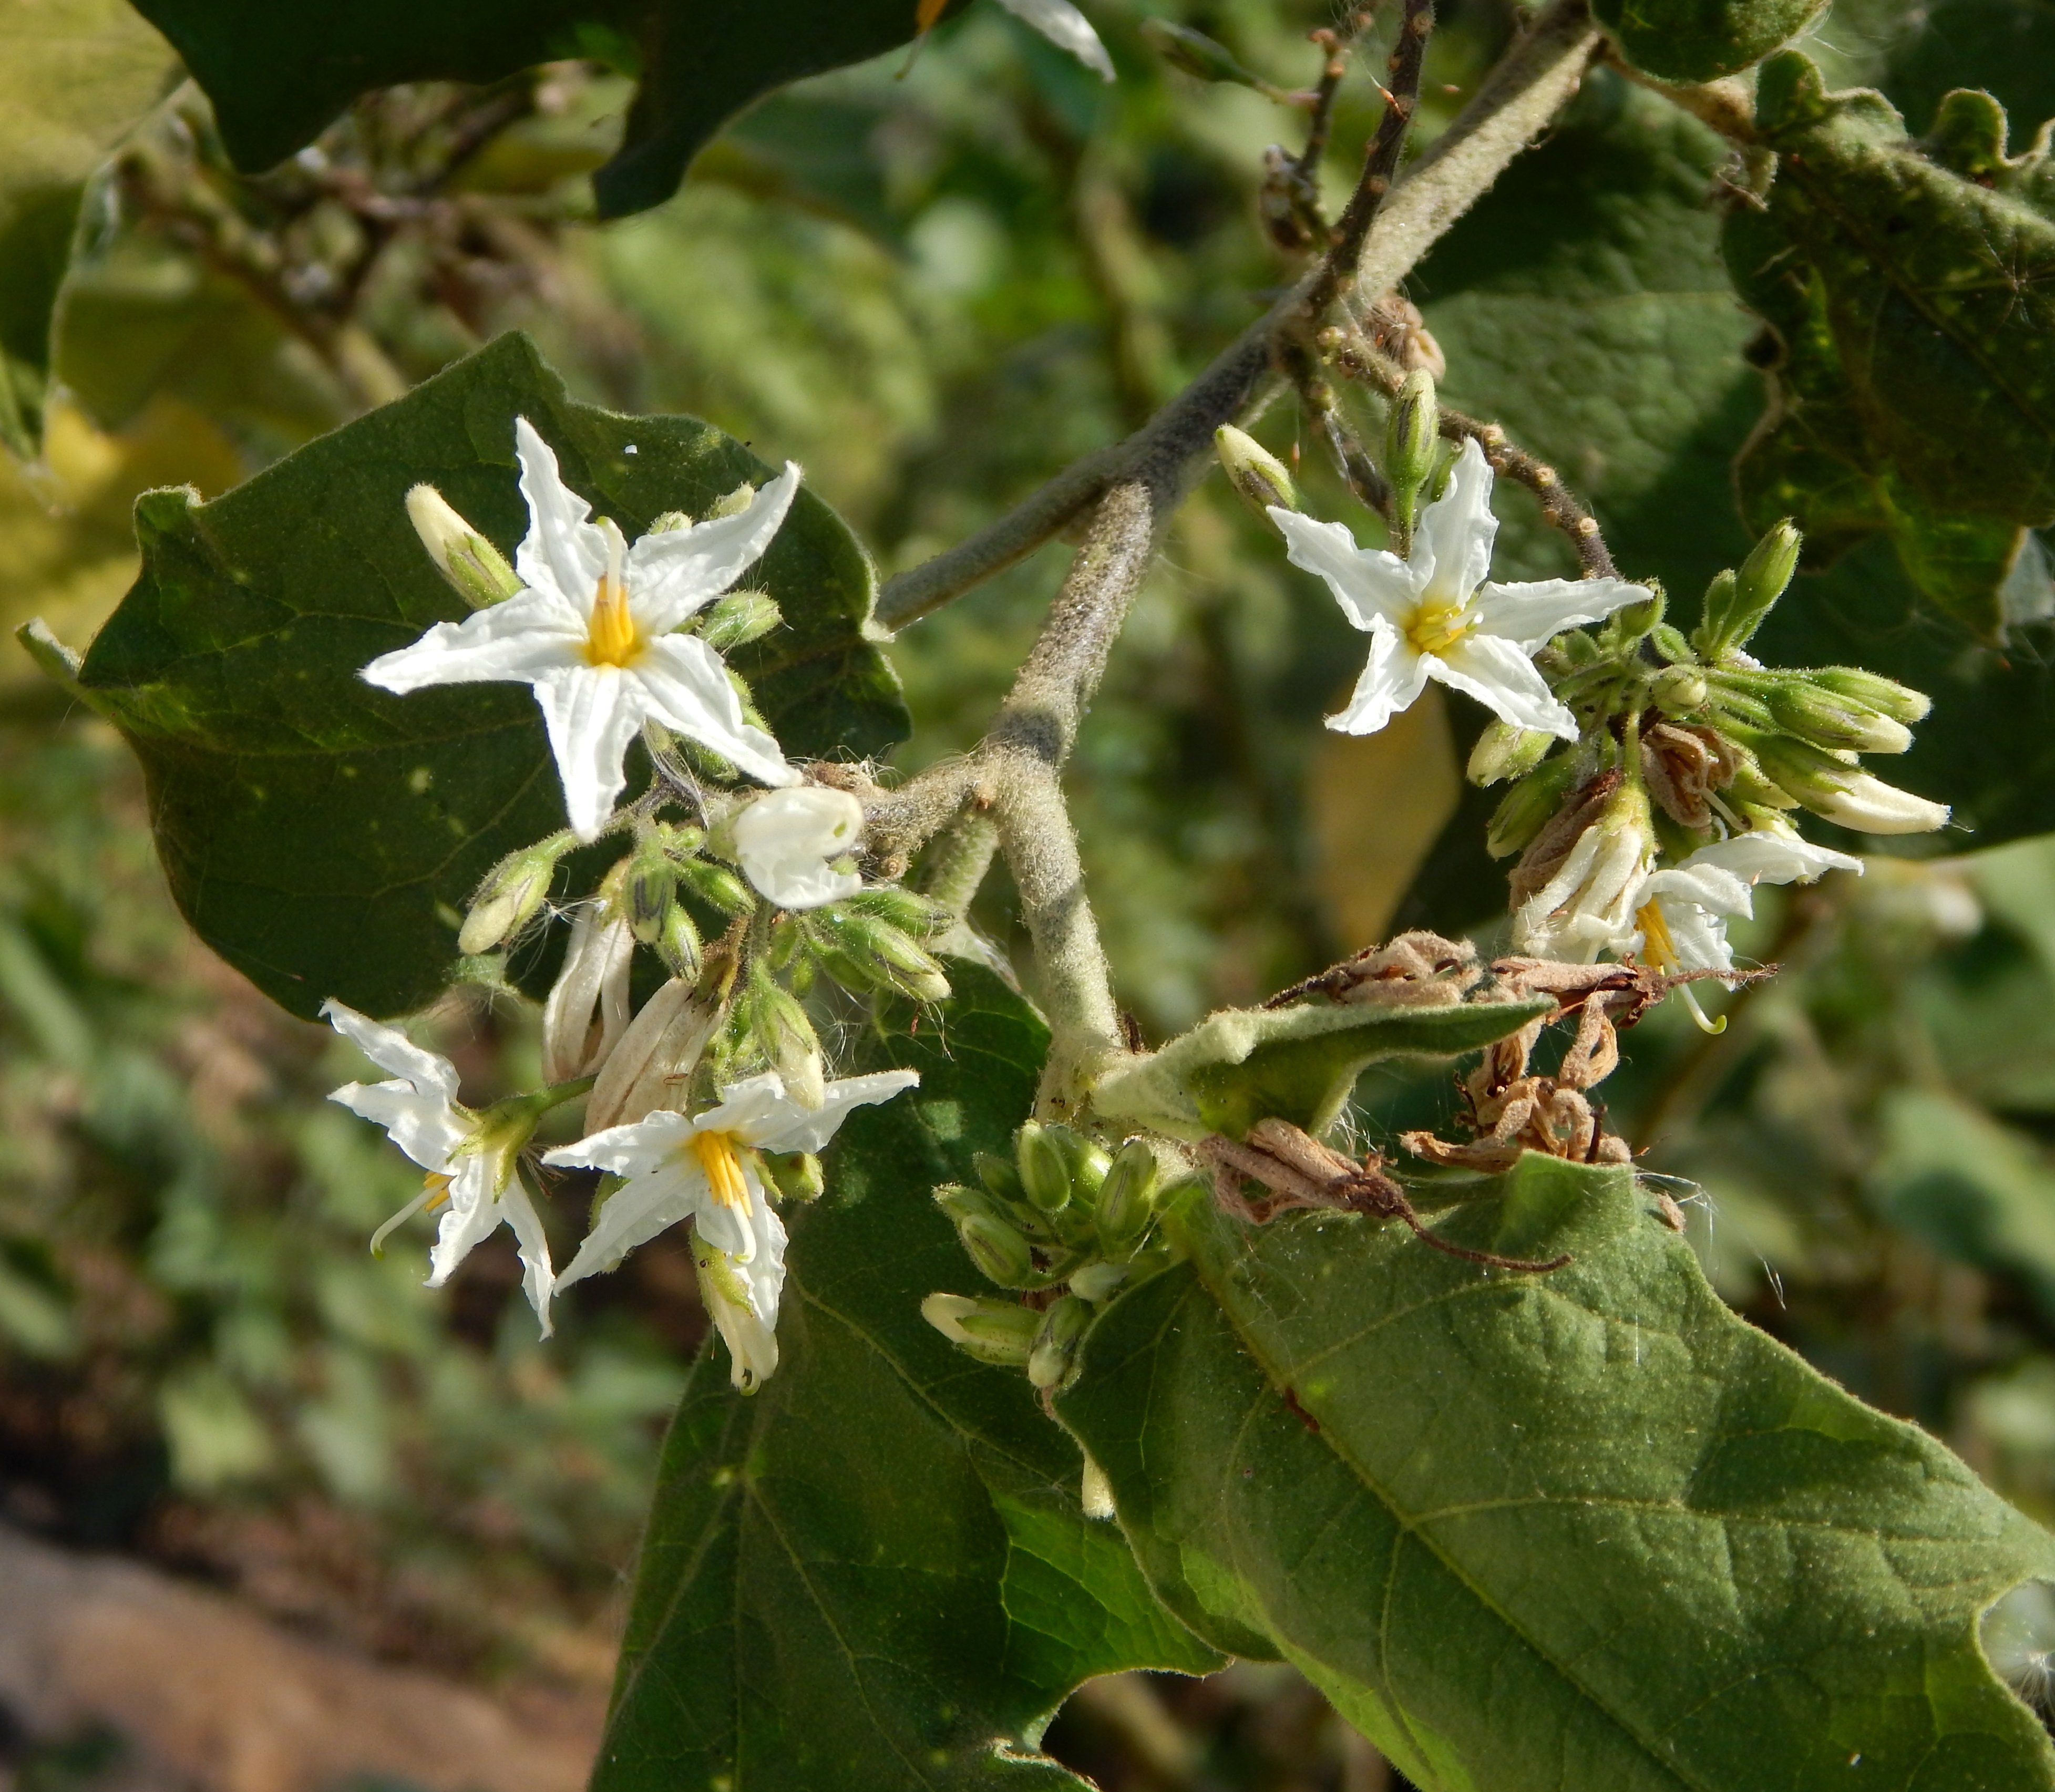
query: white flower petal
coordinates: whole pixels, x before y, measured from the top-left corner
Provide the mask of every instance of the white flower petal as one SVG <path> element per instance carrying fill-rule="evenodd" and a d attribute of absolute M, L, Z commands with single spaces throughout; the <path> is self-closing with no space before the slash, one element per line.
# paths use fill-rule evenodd
<path fill-rule="evenodd" d="M 676 1154 L 681 1146 L 701 1128 L 697 1121 L 680 1113 L 663 1109 L 638 1120 L 611 1127 L 546 1152 L 542 1161 L 553 1167 L 591 1168 L 627 1177 L 637 1177 L 654 1172 Z"/>
<path fill-rule="evenodd" d="M 694 1117 L 696 1128 L 732 1132 L 752 1144 L 759 1144 L 763 1134 L 807 1112 L 788 1095 L 781 1077 L 774 1072 L 760 1073 L 724 1087 L 720 1103 Z"/>
<path fill-rule="evenodd" d="M 740 1212 L 714 1198 L 709 1185 L 695 1207 L 693 1219 L 696 1231 L 706 1242 L 742 1264 L 751 1261 L 757 1249 L 757 1232 L 751 1222 L 752 1213 L 766 1210 L 760 1180 L 747 1156 L 740 1158 L 739 1164 L 750 1202 L 750 1210 Z"/>
<path fill-rule="evenodd" d="M 453 1103 L 460 1089 L 457 1073 L 448 1059 L 416 1046 L 400 1030 L 377 1022 L 332 998 L 323 1002 L 320 1014 L 339 1034 L 348 1038 L 377 1067 L 402 1078 L 424 1093 L 433 1093 Z"/>
<path fill-rule="evenodd" d="M 1452 644 L 1440 656 L 1430 660 L 1430 672 L 1439 680 L 1476 699 L 1503 719 L 1517 726 L 1576 741 L 1580 731 L 1573 714 L 1556 697 L 1528 656 L 1509 641 L 1473 632 Z"/>
<path fill-rule="evenodd" d="M 332 1091 L 328 1098 L 384 1128 L 393 1144 L 425 1171 L 442 1172 L 456 1146 L 467 1136 L 470 1128 L 453 1113 L 450 1102 L 438 1094 L 420 1093 L 405 1082 L 392 1081 L 371 1085 L 353 1083 Z"/>
<path fill-rule="evenodd" d="M 1780 884 L 1812 880 L 1832 869 L 1852 870 L 1860 876 L 1864 868 L 1861 860 L 1772 829 L 1762 829 L 1745 832 L 1698 849 L 1685 863 L 1686 868 L 1702 864 L 1717 866 L 1748 882 Z"/>
<path fill-rule="evenodd" d="M 642 536 L 629 548 L 625 562 L 630 610 L 645 633 L 660 636 L 677 628 L 708 602 L 732 588 L 743 572 L 760 558 L 778 532 L 798 492 L 801 475 L 798 464 L 787 461 L 782 474 L 762 486 L 744 511 L 666 534 Z"/>
<path fill-rule="evenodd" d="M 1700 863 L 1698 853 L 1681 865 L 1655 872 L 1645 880 L 1634 901 L 1637 908 L 1650 900 L 1661 899 L 1666 904 L 1680 902 L 1721 915 L 1752 916 L 1752 892 L 1748 882 L 1716 864 Z"/>
<path fill-rule="evenodd" d="M 524 1290 L 537 1315 L 543 1337 L 549 1337 L 554 1330 L 550 1310 L 554 1278 L 546 1232 L 518 1171 L 511 1177 L 499 1202 L 501 1215 L 515 1234 L 523 1273 Z"/>
<path fill-rule="evenodd" d="M 630 673 L 639 690 L 641 713 L 659 720 L 729 760 L 763 783 L 775 786 L 793 784 L 801 775 L 788 765 L 773 735 L 744 720 L 739 700 L 719 653 L 697 636 L 673 634 L 650 641 Z"/>
<path fill-rule="evenodd" d="M 474 1154 L 460 1160 L 455 1166 L 447 1205 L 440 1217 L 437 1238 L 430 1251 L 431 1271 L 427 1286 L 440 1288 L 472 1250 L 497 1228 L 502 1216 L 491 1187 L 491 1164 L 483 1156 Z"/>
<path fill-rule="evenodd" d="M 1000 0 L 1000 3 L 1010 12 L 1099 74 L 1106 82 L 1115 80 L 1114 67 L 1098 34 L 1085 15 L 1067 0 Z"/>
<path fill-rule="evenodd" d="M 1424 506 L 1415 528 L 1413 567 L 1425 593 L 1440 603 L 1453 608 L 1465 603 L 1482 582 L 1489 569 L 1498 523 L 1490 508 L 1493 475 L 1481 445 L 1473 438 L 1466 438 L 1453 465 L 1443 495 Z"/>
<path fill-rule="evenodd" d="M 602 530 L 589 522 L 590 504 L 563 483 L 554 452 L 524 416 L 515 419 L 515 447 L 520 469 L 520 489 L 528 507 L 531 526 L 515 553 L 515 570 L 524 585 L 549 593 L 583 607 L 588 604 L 606 566 L 606 543 Z"/>
<path fill-rule="evenodd" d="M 788 1235 L 779 1217 L 763 1199 L 760 1190 L 753 1188 L 752 1224 L 755 1233 L 755 1250 L 747 1262 L 737 1264 L 748 1291 L 755 1316 L 767 1329 L 775 1329 L 781 1306 L 782 1290 L 786 1278 L 785 1255 Z"/>
<path fill-rule="evenodd" d="M 1424 690 L 1434 663 L 1418 652 L 1388 624 L 1381 620 L 1371 631 L 1371 648 L 1363 673 L 1342 712 L 1326 719 L 1326 726 L 1334 731 L 1359 735 L 1375 733 L 1386 726 L 1394 715 L 1410 707 Z"/>
<path fill-rule="evenodd" d="M 746 805 L 730 825 L 738 860 L 751 886 L 774 903 L 787 909 L 810 909 L 853 894 L 861 888 L 861 877 L 854 872 L 834 871 L 828 861 L 849 854 L 859 842 L 863 825 L 862 805 L 847 792 L 820 786 L 800 785 L 771 791 Z"/>
<path fill-rule="evenodd" d="M 1577 580 L 1560 579 L 1507 585 L 1485 583 L 1477 590 L 1475 605 L 1481 631 L 1509 640 L 1530 655 L 1565 628 L 1603 619 L 1626 605 L 1647 600 L 1653 595 L 1647 588 L 1612 577 Z"/>
<path fill-rule="evenodd" d="M 1655 967 L 1664 971 L 1726 971 L 1733 969 L 1733 955 L 1726 935 L 1725 918 L 1689 900 L 1674 900 L 1661 901 L 1659 907 L 1674 953 L 1674 961 Z"/>
<path fill-rule="evenodd" d="M 576 913 L 563 963 L 545 1004 L 542 1026 L 544 1076 L 553 1083 L 590 1073 L 604 1063 L 626 1028 L 634 937 L 626 920 L 605 914 L 602 904 L 582 906 Z M 598 1039 L 591 1038 L 596 1010 L 599 1024 Z"/>
<path fill-rule="evenodd" d="M 637 1176 L 605 1199 L 591 1228 L 566 1270 L 556 1278 L 553 1288 L 557 1292 L 594 1274 L 611 1270 L 630 1251 L 712 1203 L 703 1172 L 688 1152 L 680 1152 L 661 1171 Z"/>
<path fill-rule="evenodd" d="M 637 674 L 611 665 L 591 666 L 582 663 L 558 669 L 536 680 L 534 686 L 555 760 L 572 832 L 583 842 L 598 837 L 625 782 L 625 758 L 647 715 L 643 685 Z"/>
<path fill-rule="evenodd" d="M 824 1147 L 852 1110 L 859 1106 L 886 1101 L 920 1083 L 919 1073 L 900 1069 L 826 1081 L 823 1105 L 811 1113 L 787 1101 L 785 1113 L 774 1123 L 767 1123 L 750 1135 L 750 1143 L 776 1152 L 817 1152 Z"/>
<path fill-rule="evenodd" d="M 1379 623 L 1401 628 L 1411 618 L 1418 603 L 1420 581 L 1407 564 L 1386 551 L 1360 549 L 1349 530 L 1339 523 L 1315 519 L 1280 507 L 1271 507 L 1268 513 L 1284 537 L 1290 562 L 1323 579 L 1354 627 L 1371 632 Z"/>
<path fill-rule="evenodd" d="M 439 684 L 495 681 L 533 682 L 562 667 L 583 664 L 584 620 L 552 593 L 531 590 L 456 622 L 438 622 L 409 646 L 380 656 L 362 668 L 359 675 L 374 686 L 401 695 Z"/>

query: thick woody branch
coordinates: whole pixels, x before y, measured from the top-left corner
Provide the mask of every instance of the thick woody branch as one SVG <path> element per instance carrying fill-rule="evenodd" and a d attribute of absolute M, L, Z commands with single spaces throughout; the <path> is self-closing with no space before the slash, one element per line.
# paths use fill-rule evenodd
<path fill-rule="evenodd" d="M 1126 441 L 1064 469 L 1014 510 L 952 549 L 887 581 L 878 602 L 878 620 L 894 629 L 929 613 L 1024 557 L 1063 529 L 1108 489 L 1127 479 L 1181 493 L 1218 427 L 1256 409 L 1276 388 L 1272 368 L 1280 341 L 1304 326 L 1305 301 L 1324 273 L 1315 270 L 1234 341 L 1195 381 Z M 1355 289 L 1376 296 L 1400 282 L 1574 94 L 1598 42 L 1584 0 L 1552 0 L 1495 69 L 1459 118 L 1391 186 L 1378 207 L 1353 272 Z"/>

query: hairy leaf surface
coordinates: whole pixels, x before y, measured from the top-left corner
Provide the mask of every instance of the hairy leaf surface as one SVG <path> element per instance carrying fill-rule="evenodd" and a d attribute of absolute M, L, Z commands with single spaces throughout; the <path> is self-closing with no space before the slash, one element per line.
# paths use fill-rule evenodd
<path fill-rule="evenodd" d="M 1189 1223 L 1194 1261 L 1117 1301 L 1087 1342 L 1084 1376 L 1059 1408 L 1113 1481 L 1122 1522 L 1153 1577 L 1233 1623 L 1263 1631 L 1428 1792 L 1874 1787 L 2021 1791 L 2055 1786 L 2055 1753 L 2034 1716 L 2003 1688 L 1978 1649 L 1978 1615 L 2011 1585 L 2055 1571 L 2055 1540 L 1983 1488 L 1967 1467 L 1921 1431 L 1869 1410 L 1726 1308 L 1623 1168 L 1575 1167 L 1530 1154 L 1493 1193 L 1443 1223 L 1453 1239 L 1525 1257 L 1569 1250 L 1572 1264 L 1544 1277 L 1486 1271 L 1425 1249 L 1396 1225 L 1311 1216 L 1250 1232 L 1203 1208 Z"/>
<path fill-rule="evenodd" d="M 139 752 L 148 779 L 153 825 L 174 896 L 200 937 L 286 1008 L 310 1018 L 331 994 L 374 1014 L 405 1011 L 433 998 L 453 963 L 457 912 L 497 858 L 563 825 L 561 791 L 533 696 L 519 684 L 454 685 L 396 697 L 362 682 L 359 668 L 464 610 L 423 550 L 403 508 L 406 490 L 427 480 L 510 555 L 527 523 L 513 456 L 513 419 L 526 414 L 558 451 L 567 481 L 633 536 L 667 508 L 702 514 L 716 497 L 772 471 L 721 431 L 691 418 L 624 416 L 572 403 L 524 337 L 508 335 L 396 402 L 314 443 L 211 503 L 177 490 L 147 493 L 136 506 L 144 571 L 85 658 L 81 682 Z M 904 732 L 896 680 L 866 633 L 875 577 L 864 552 L 834 511 L 803 488 L 775 542 L 749 578 L 780 601 L 787 624 L 736 658 L 786 750 L 795 755 L 876 751 Z"/>
<path fill-rule="evenodd" d="M 1824 10 L 1824 0 L 1596 0 L 1593 11 L 1631 65 L 1668 81 L 1700 82 L 1734 74 L 1759 61 L 1798 35 Z"/>
<path fill-rule="evenodd" d="M 396 0 L 311 0 L 289 7 L 266 0 L 137 0 L 139 9 L 171 39 L 215 105 L 224 142 L 239 167 L 258 172 L 306 145 L 357 96 L 396 83 L 438 78 L 488 83 L 550 59 L 590 56 L 640 77 L 622 148 L 594 177 L 602 216 L 617 216 L 657 206 L 673 194 L 692 157 L 727 119 L 760 95 L 799 78 L 866 60 L 911 40 L 916 22 L 911 0 L 451 0 L 428 7 Z"/>
<path fill-rule="evenodd" d="M 1085 1518 L 1076 1496 L 1082 1462 L 1072 1443 L 1042 1414 L 1024 1375 L 971 1362 L 925 1324 L 917 1305 L 933 1290 L 974 1288 L 978 1280 L 929 1194 L 934 1183 L 969 1176 L 974 1151 L 1002 1151 L 1029 1109 L 1047 1034 L 1024 1002 L 984 967 L 952 962 L 955 998 L 924 1016 L 918 1035 L 886 1032 L 870 1040 L 864 1068 L 918 1068 L 921 1087 L 848 1121 L 830 1163 L 828 1196 L 794 1220 L 778 1373 L 754 1399 L 730 1391 L 724 1357 L 703 1355 L 671 1433 L 636 1589 L 596 1792 L 720 1783 L 802 1792 L 1082 1784 L 1033 1750 L 1047 1715 L 1083 1677 L 1135 1666 L 1209 1672 L 1220 1660 L 1162 1612 L 1113 1525 Z"/>

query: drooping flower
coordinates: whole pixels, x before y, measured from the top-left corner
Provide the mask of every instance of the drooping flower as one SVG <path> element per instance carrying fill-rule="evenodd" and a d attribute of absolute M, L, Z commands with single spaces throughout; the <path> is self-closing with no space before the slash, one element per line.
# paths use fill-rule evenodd
<path fill-rule="evenodd" d="M 547 1081 L 557 1082 L 595 1072 L 607 1061 L 629 1024 L 629 1003 L 634 940 L 630 922 L 605 896 L 577 908 L 562 967 L 546 1002 L 542 1020 L 543 1070 Z"/>
<path fill-rule="evenodd" d="M 862 832 L 864 814 L 857 798 L 844 791 L 817 785 L 801 785 L 771 791 L 748 802 L 729 824 L 738 860 L 750 884 L 771 901 L 789 910 L 812 908 L 853 895 L 862 881 L 847 860 Z"/>
<path fill-rule="evenodd" d="M 1514 951 L 1521 955 L 1587 963 L 1631 932 L 1635 898 L 1654 860 L 1655 845 L 1647 798 L 1639 786 L 1628 783 L 1614 788 L 1595 818 L 1583 829 L 1545 883 L 1515 910 L 1513 930 Z"/>
<path fill-rule="evenodd" d="M 532 1131 L 540 1106 L 511 1103 L 480 1115 L 457 1103 L 458 1077 L 448 1060 L 412 1044 L 403 1034 L 331 998 L 323 1004 L 321 1015 L 392 1079 L 373 1085 L 351 1082 L 332 1092 L 329 1098 L 383 1127 L 394 1144 L 425 1171 L 423 1193 L 381 1227 L 372 1239 L 374 1253 L 398 1225 L 418 1211 L 444 1207 L 427 1286 L 441 1287 L 466 1256 L 503 1222 L 514 1231 L 523 1270 L 523 1285 L 546 1337 L 552 1329 L 549 1309 L 553 1275 L 546 1235 L 516 1167 L 519 1154 Z"/>
<path fill-rule="evenodd" d="M 724 1089 L 721 1103 L 695 1116 L 662 1110 L 547 1153 L 547 1164 L 600 1168 L 627 1179 L 602 1204 L 591 1231 L 555 1285 L 557 1290 L 618 1265 L 627 1253 L 684 1219 L 692 1219 L 704 1286 L 713 1284 L 709 1305 L 719 1322 L 724 1301 L 728 1310 L 723 1331 L 730 1345 L 736 1385 L 753 1388 L 775 1367 L 775 1329 L 783 1279 L 784 1227 L 769 1204 L 758 1152 L 817 1152 L 855 1107 L 889 1100 L 920 1081 L 917 1072 L 893 1071 L 827 1081 L 820 1107 L 808 1110 L 792 1098 L 775 1073 L 749 1077 Z"/>
<path fill-rule="evenodd" d="M 781 526 L 799 488 L 799 469 L 791 462 L 739 514 L 625 542 L 611 519 L 590 522 L 590 504 L 564 485 L 554 452 L 524 417 L 516 420 L 516 450 L 531 526 L 515 557 L 522 591 L 456 622 L 437 623 L 412 645 L 374 659 L 361 675 L 379 687 L 402 694 L 443 683 L 512 681 L 530 684 L 542 711 L 572 829 L 582 841 L 597 837 L 625 782 L 625 754 L 645 722 L 655 721 L 704 746 L 767 785 L 785 785 L 797 778 L 771 735 L 747 721 L 720 655 L 703 640 L 678 630 L 763 555 Z"/>
<path fill-rule="evenodd" d="M 1000 0 L 1005 9 L 1098 73 L 1104 81 L 1112 82 L 1116 77 L 1114 65 L 1098 35 L 1086 15 L 1068 0 Z"/>
<path fill-rule="evenodd" d="M 1361 549 L 1346 527 L 1275 507 L 1268 513 L 1285 537 L 1291 562 L 1323 578 L 1354 626 L 1371 636 L 1370 659 L 1347 707 L 1327 725 L 1345 734 L 1375 733 L 1418 699 L 1430 678 L 1473 696 L 1510 723 L 1574 741 L 1579 731 L 1572 711 L 1553 695 L 1531 656 L 1555 634 L 1650 597 L 1649 589 L 1614 577 L 1499 584 L 1485 581 L 1498 523 L 1489 506 L 1493 473 L 1477 442 L 1465 439 L 1442 496 L 1423 507 L 1406 560 L 1383 549 Z"/>

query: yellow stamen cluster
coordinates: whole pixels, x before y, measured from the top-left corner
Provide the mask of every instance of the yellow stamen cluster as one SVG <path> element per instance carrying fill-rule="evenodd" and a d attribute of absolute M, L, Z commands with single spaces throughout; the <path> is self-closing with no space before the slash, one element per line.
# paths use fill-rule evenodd
<path fill-rule="evenodd" d="M 589 664 L 628 667 L 639 656 L 643 644 L 629 605 L 622 565 L 622 541 L 618 529 L 608 519 L 601 523 L 608 539 L 608 566 L 598 584 L 590 616 L 584 655 Z"/>
<path fill-rule="evenodd" d="M 688 1144 L 705 1173 L 715 1200 L 734 1211 L 747 1214 L 751 1202 L 735 1136 L 724 1132 L 708 1131 L 695 1133 Z"/>
<path fill-rule="evenodd" d="M 1474 620 L 1465 604 L 1423 604 L 1414 613 L 1403 632 L 1409 644 L 1420 654 L 1438 655 L 1469 632 Z"/>
<path fill-rule="evenodd" d="M 441 1172 L 430 1172 L 424 1176 L 424 1186 L 428 1197 L 423 1211 L 432 1211 L 449 1199 L 454 1177 Z"/>
<path fill-rule="evenodd" d="M 1643 958 L 1652 968 L 1666 971 L 1680 964 L 1681 959 L 1664 918 L 1659 902 L 1651 901 L 1639 910 L 1635 917 L 1644 939 Z"/>

